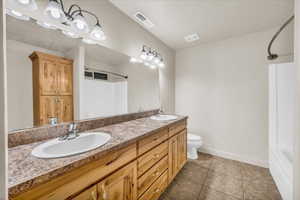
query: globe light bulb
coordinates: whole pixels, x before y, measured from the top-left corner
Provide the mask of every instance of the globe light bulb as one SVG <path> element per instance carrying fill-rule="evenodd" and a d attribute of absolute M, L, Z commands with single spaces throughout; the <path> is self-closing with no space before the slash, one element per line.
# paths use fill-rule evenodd
<path fill-rule="evenodd" d="M 99 26 L 101 25 L 97 23 L 92 30 L 90 34 L 90 37 L 95 40 L 99 41 L 107 39 L 106 38 L 106 37 L 103 31 L 101 26 Z"/>
<path fill-rule="evenodd" d="M 62 10 L 61 5 L 55 0 L 50 0 L 46 8 L 44 13 L 50 18 L 55 20 L 59 20 L 64 18 L 64 14 Z"/>
<path fill-rule="evenodd" d="M 73 22 L 72 21 L 73 29 L 77 30 L 77 32 L 82 33 L 88 33 L 89 31 L 89 27 L 85 19 L 82 14 L 79 14 L 75 16 Z"/>

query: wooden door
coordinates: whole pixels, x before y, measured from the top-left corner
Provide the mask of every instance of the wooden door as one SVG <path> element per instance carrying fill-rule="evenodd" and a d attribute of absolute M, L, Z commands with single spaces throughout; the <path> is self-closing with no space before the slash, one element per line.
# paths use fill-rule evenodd
<path fill-rule="evenodd" d="M 178 166 L 180 170 L 186 162 L 187 160 L 187 133 L 186 128 L 185 130 L 179 133 L 177 137 L 178 141 Z"/>
<path fill-rule="evenodd" d="M 58 96 L 57 99 L 56 109 L 58 120 L 59 123 L 66 122 L 74 121 L 73 120 L 73 96 Z"/>
<path fill-rule="evenodd" d="M 35 125 L 42 125 L 49 124 L 49 118 L 56 117 L 57 117 L 57 111 L 56 107 L 57 103 L 57 97 L 55 96 L 41 96 L 40 99 L 40 117 L 38 121 Z"/>
<path fill-rule="evenodd" d="M 96 200 L 98 199 L 97 194 L 97 187 L 95 186 L 92 187 L 87 189 L 82 192 L 78 195 L 73 198 L 70 199 L 74 200 Z"/>
<path fill-rule="evenodd" d="M 97 185 L 98 189 L 98 200 L 136 200 L 137 198 L 137 165 L 136 161 L 134 161 L 111 175 L 110 176 L 106 178 Z"/>
<path fill-rule="evenodd" d="M 58 92 L 58 88 L 57 69 L 57 65 L 55 61 L 54 60 L 42 59 L 39 61 L 41 62 L 40 67 L 40 91 L 41 95 L 56 95 Z M 39 77 L 35 77 L 33 78 L 37 78 Z"/>
<path fill-rule="evenodd" d="M 179 169 L 178 162 L 179 155 L 178 154 L 178 136 L 176 135 L 169 139 L 169 172 L 169 182 L 171 182 L 176 175 Z"/>
<path fill-rule="evenodd" d="M 58 85 L 58 94 L 61 95 L 72 95 L 73 93 L 73 67 L 72 63 L 68 63 L 60 62 L 58 61 L 57 73 Z"/>

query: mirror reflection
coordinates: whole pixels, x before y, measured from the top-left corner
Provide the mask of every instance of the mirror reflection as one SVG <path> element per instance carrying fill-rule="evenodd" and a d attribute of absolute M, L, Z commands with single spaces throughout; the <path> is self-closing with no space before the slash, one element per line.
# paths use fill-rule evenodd
<path fill-rule="evenodd" d="M 7 16 L 7 49 L 8 81 L 8 127 L 10 131 L 20 129 L 85 119 L 129 113 L 160 108 L 159 97 L 159 79 L 158 69 L 152 69 L 140 63 L 136 63 L 130 62 L 129 56 L 111 49 L 98 45 L 83 44 L 80 40 L 67 37 L 57 30 L 46 29 L 36 24 L 33 20 L 27 21 L 23 21 Z"/>

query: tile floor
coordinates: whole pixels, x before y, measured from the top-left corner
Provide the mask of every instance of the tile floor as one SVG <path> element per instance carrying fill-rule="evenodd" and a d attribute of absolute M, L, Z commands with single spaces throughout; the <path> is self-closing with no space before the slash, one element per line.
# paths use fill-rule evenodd
<path fill-rule="evenodd" d="M 189 160 L 181 171 L 176 177 L 173 182 L 162 195 L 159 200 L 282 200 L 282 199 L 270 174 L 268 169 L 263 168 L 214 156 L 206 154 L 200 153 L 198 160 Z"/>

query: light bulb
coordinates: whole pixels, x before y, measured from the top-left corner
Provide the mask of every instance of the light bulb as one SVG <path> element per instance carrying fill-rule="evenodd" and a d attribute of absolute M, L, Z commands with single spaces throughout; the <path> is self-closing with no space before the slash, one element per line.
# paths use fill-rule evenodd
<path fill-rule="evenodd" d="M 155 56 L 151 53 L 148 53 L 147 58 L 148 61 L 151 61 L 154 57 Z"/>
<path fill-rule="evenodd" d="M 61 5 L 55 0 L 50 0 L 45 10 L 45 14 L 52 19 L 56 20 L 60 20 L 64 18 L 64 14 L 62 10 Z"/>
<path fill-rule="evenodd" d="M 96 24 L 90 34 L 90 37 L 95 40 L 99 41 L 107 39 L 106 38 L 106 37 L 103 31 L 101 26 L 98 24 Z"/>
<path fill-rule="evenodd" d="M 67 36 L 73 38 L 78 38 L 80 37 L 76 34 L 70 31 L 62 30 L 62 33 Z"/>
<path fill-rule="evenodd" d="M 54 30 L 57 29 L 55 25 L 50 24 L 46 22 L 37 21 L 36 23 L 41 26 L 45 28 Z"/>
<path fill-rule="evenodd" d="M 160 61 L 159 57 L 157 56 L 155 56 L 154 61 L 155 64 L 158 64 Z"/>
<path fill-rule="evenodd" d="M 89 31 L 89 27 L 84 17 L 80 14 L 78 14 L 74 19 L 72 23 L 74 29 L 81 33 L 88 33 Z"/>
<path fill-rule="evenodd" d="M 19 3 L 24 4 L 26 5 L 30 3 L 30 0 L 18 0 Z"/>
<path fill-rule="evenodd" d="M 157 65 L 162 68 L 162 67 L 166 66 L 165 65 L 162 61 Z"/>
<path fill-rule="evenodd" d="M 15 9 L 24 9 L 32 11 L 33 10 L 37 10 L 37 8 L 38 8 L 36 3 L 35 0 L 8 0 L 10 6 Z"/>
<path fill-rule="evenodd" d="M 20 12 L 16 11 L 17 10 L 6 9 L 6 12 L 8 15 L 21 20 L 29 21 L 30 19 L 30 17 L 24 15 Z"/>

